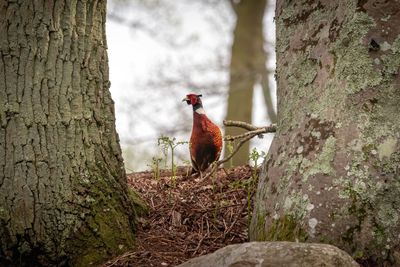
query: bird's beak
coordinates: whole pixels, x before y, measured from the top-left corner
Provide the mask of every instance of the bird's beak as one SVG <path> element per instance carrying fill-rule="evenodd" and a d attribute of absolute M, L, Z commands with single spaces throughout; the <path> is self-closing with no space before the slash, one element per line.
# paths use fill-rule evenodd
<path fill-rule="evenodd" d="M 189 98 L 187 97 L 185 97 L 182 101 L 182 102 L 186 102 L 189 106 L 191 103 L 191 102 Z"/>

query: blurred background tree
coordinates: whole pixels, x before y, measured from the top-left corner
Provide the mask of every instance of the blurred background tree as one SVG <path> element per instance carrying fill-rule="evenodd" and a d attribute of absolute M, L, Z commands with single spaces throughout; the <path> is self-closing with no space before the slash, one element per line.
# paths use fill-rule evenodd
<path fill-rule="evenodd" d="M 108 18 L 107 29 L 110 59 L 111 91 L 116 102 L 117 126 L 128 171 L 144 169 L 151 162 L 151 158 L 157 153 L 157 138 L 162 135 L 173 136 L 180 140 L 188 140 L 190 134 L 192 118 L 191 109 L 180 101 L 188 92 L 201 92 L 205 96 L 204 103 L 208 116 L 221 126 L 224 118 L 238 119 L 259 124 L 265 124 L 275 120 L 275 83 L 272 77 L 274 66 L 274 26 L 272 21 L 274 6 L 268 6 L 266 0 L 258 1 L 170 1 L 162 0 L 140 1 L 109 0 L 108 5 Z M 235 165 L 248 163 L 249 147 L 245 147 L 234 161 Z M 252 145 L 267 151 L 272 137 L 269 136 L 265 139 L 252 141 Z M 188 160 L 188 146 L 181 146 L 176 153 L 181 162 Z M 235 99 L 240 99 L 239 105 Z"/>
<path fill-rule="evenodd" d="M 263 0 L 251 1 L 253 0 L 247 0 L 243 1 L 230 1 L 232 5 L 232 9 L 236 16 L 236 25 L 233 34 L 233 42 L 231 51 L 230 78 L 226 119 L 243 121 L 252 123 L 253 97 L 253 89 L 256 84 L 260 84 L 262 87 L 269 118 L 271 122 L 276 122 L 276 114 L 272 104 L 271 94 L 268 79 L 268 72 L 266 68 L 267 55 L 264 48 L 263 22 L 267 1 Z M 247 141 L 233 158 L 233 165 L 242 165 L 248 162 L 250 145 Z M 244 133 L 243 129 L 231 127 L 226 129 L 225 133 L 232 136 Z M 226 146 L 225 154 L 229 153 L 229 148 Z"/>

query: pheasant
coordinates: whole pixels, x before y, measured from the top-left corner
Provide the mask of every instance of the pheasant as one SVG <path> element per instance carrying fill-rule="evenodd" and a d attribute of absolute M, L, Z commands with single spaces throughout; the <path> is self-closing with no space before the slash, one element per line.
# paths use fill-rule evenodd
<path fill-rule="evenodd" d="M 219 127 L 212 122 L 206 115 L 202 105 L 201 99 L 202 95 L 189 94 L 183 99 L 188 105 L 192 105 L 193 109 L 193 126 L 190 141 L 190 153 L 192 165 L 192 173 L 190 174 L 199 173 L 201 177 L 203 172 L 208 168 L 210 164 L 219 159 L 222 147 L 222 136 Z"/>

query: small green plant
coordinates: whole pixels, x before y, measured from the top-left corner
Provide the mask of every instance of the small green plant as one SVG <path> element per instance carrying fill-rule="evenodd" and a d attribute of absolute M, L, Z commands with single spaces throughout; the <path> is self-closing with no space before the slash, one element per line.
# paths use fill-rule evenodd
<path fill-rule="evenodd" d="M 174 152 L 176 147 L 180 145 L 187 144 L 189 143 L 186 141 L 180 141 L 176 142 L 176 138 L 174 137 L 162 136 L 158 138 L 158 146 L 160 146 L 164 155 L 166 158 L 165 162 L 167 162 L 168 156 L 168 152 L 170 149 L 171 153 L 171 168 L 173 185 L 175 186 L 176 182 L 176 166 L 174 162 Z"/>
<path fill-rule="evenodd" d="M 267 154 L 263 151 L 261 151 L 261 153 L 255 148 L 254 147 L 249 155 L 249 159 L 252 163 L 253 161 L 252 174 L 252 183 L 250 184 L 250 188 L 252 188 L 254 187 L 256 182 L 258 179 L 258 164 L 260 159 L 264 159 L 266 155 Z"/>
<path fill-rule="evenodd" d="M 258 168 L 258 162 L 260 158 L 265 158 L 266 154 L 264 151 L 258 152 L 259 151 L 255 148 L 253 148 L 249 156 L 250 161 L 252 161 L 254 163 L 253 168 L 256 169 Z"/>
<path fill-rule="evenodd" d="M 228 154 L 232 154 L 234 150 L 234 141 L 226 141 L 226 144 L 225 142 L 227 150 L 230 153 Z M 229 160 L 229 164 L 232 169 L 233 166 L 233 157 Z"/>
<path fill-rule="evenodd" d="M 160 164 L 162 160 L 162 158 L 160 157 L 152 157 L 152 162 L 150 166 L 153 172 L 153 177 L 157 180 L 159 180 L 160 176 Z"/>

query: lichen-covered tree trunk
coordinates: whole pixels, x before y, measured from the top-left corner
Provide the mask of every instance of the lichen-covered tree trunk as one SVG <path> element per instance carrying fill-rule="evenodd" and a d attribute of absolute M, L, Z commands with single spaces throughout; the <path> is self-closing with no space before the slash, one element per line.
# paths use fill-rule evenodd
<path fill-rule="evenodd" d="M 263 46 L 264 42 L 263 33 L 263 19 L 267 0 L 244 0 L 236 4 L 232 4 L 237 17 L 236 28 L 235 26 L 230 69 L 230 83 L 226 119 L 243 121 L 251 123 L 252 117 L 252 111 L 253 89 L 254 85 L 264 77 L 267 77 L 266 66 L 266 55 Z M 249 144 L 247 141 L 235 155 L 232 161 L 233 165 L 242 165 L 248 163 L 249 149 Z M 226 127 L 225 134 L 233 136 L 244 132 L 240 128 Z M 272 103 L 268 109 L 274 117 Z M 225 149 L 225 155 L 230 154 L 228 146 Z M 267 85 L 263 81 L 263 85 Z"/>
<path fill-rule="evenodd" d="M 129 196 L 118 137 L 115 128 L 114 106 L 109 91 L 110 86 L 105 31 L 106 5 L 105 1 L 66 0 L 62 1 L 0 1 L 0 229 L 0 265 L 34 266 L 38 265 L 53 266 L 57 265 L 88 266 L 96 263 L 113 254 L 126 250 L 133 242 L 133 230 L 134 208 Z"/>
<path fill-rule="evenodd" d="M 400 77 L 400 1 L 290 1 L 278 0 L 276 9 L 277 39 L 278 129 L 261 174 L 250 231 L 251 240 L 294 240 L 331 243 L 349 252 L 360 262 L 377 266 L 384 264 L 400 265 Z"/>

